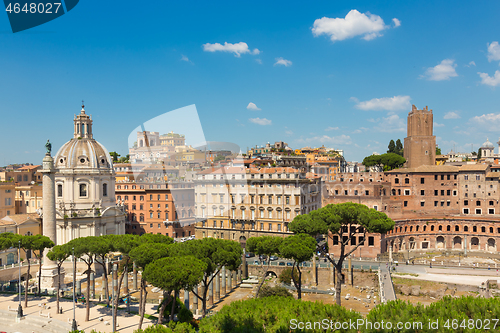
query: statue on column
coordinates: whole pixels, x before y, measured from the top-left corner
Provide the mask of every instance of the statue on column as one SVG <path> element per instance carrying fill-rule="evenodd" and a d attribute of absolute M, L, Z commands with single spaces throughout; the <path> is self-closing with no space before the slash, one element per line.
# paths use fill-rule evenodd
<path fill-rule="evenodd" d="M 46 155 L 49 155 L 50 157 L 51 153 L 51 150 L 52 146 L 50 142 L 49 141 L 48 139 L 47 142 L 45 145 L 46 150 L 46 152 L 47 150 Z"/>

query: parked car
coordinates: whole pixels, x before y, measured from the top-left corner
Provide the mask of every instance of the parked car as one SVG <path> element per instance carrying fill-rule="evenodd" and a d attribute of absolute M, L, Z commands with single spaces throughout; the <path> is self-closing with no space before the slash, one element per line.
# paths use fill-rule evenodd
<path fill-rule="evenodd" d="M 248 258 L 255 257 L 255 254 L 250 252 L 246 252 L 248 253 L 245 253 L 245 257 Z"/>
<path fill-rule="evenodd" d="M 260 255 L 259 258 L 261 260 L 266 260 L 267 258 L 267 256 L 265 255 Z"/>
<path fill-rule="evenodd" d="M 255 261 L 254 262 L 255 265 L 260 265 L 260 261 L 257 260 Z"/>
<path fill-rule="evenodd" d="M 269 257 L 269 260 L 272 261 L 278 260 L 278 257 L 274 255 L 273 255 Z"/>
<path fill-rule="evenodd" d="M 287 266 L 293 266 L 293 263 L 289 262 L 287 262 Z"/>
<path fill-rule="evenodd" d="M 284 262 L 279 262 L 279 266 L 284 266 L 287 264 Z"/>

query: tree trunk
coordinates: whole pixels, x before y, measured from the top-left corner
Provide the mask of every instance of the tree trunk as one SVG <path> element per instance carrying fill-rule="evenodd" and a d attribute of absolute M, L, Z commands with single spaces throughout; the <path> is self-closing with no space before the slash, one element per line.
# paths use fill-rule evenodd
<path fill-rule="evenodd" d="M 142 327 L 142 325 L 145 313 L 145 308 L 147 293 L 146 285 L 146 281 L 145 280 L 141 278 L 141 282 L 140 299 L 139 312 L 140 318 L 138 327 L 139 331 Z"/>
<path fill-rule="evenodd" d="M 300 287 L 298 283 L 299 282 L 295 280 L 295 278 L 294 274 L 296 262 L 294 262 L 292 269 L 292 281 L 294 285 L 297 290 L 298 294 L 298 299 L 302 298 L 301 297 Z M 298 269 L 298 265 L 297 263 L 297 267 Z M 299 276 L 300 278 L 300 275 Z"/>
<path fill-rule="evenodd" d="M 27 276 L 26 274 L 25 281 L 25 285 L 26 283 L 25 290 L 25 308 L 27 308 L 28 304 L 28 289 L 29 285 L 30 269 L 30 263 L 29 259 L 27 259 L 28 265 Z"/>
<path fill-rule="evenodd" d="M 299 273 L 299 278 L 297 292 L 298 290 L 298 299 L 301 299 L 301 271 L 298 265 L 297 264 L 297 269 Z M 293 277 L 293 273 L 292 271 L 292 275 Z"/>
<path fill-rule="evenodd" d="M 202 299 L 202 317 L 204 318 L 206 315 L 207 309 L 207 305 L 206 307 L 207 299 L 208 285 L 205 280 L 204 283 Z"/>
<path fill-rule="evenodd" d="M 335 266 L 337 277 L 335 285 L 335 289 L 336 295 L 335 293 L 336 299 L 336 304 L 340 306 L 341 304 L 341 298 L 342 278 L 342 261 L 339 260 Z"/>
<path fill-rule="evenodd" d="M 264 274 L 262 282 L 260 283 L 256 292 L 255 298 L 259 298 L 258 297 L 260 290 L 264 283 L 267 276 L 267 274 L 269 271 L 270 264 L 270 260 L 268 260 L 268 263 L 267 268 Z"/>
<path fill-rule="evenodd" d="M 86 300 L 86 315 L 85 320 L 86 322 L 89 321 L 90 309 L 89 299 L 90 295 L 90 288 L 91 280 L 90 282 L 91 267 L 92 266 L 88 265 L 87 276 L 87 281 Z"/>
<path fill-rule="evenodd" d="M 163 294 L 163 301 L 159 309 L 158 323 L 156 324 L 162 324 L 163 322 L 163 317 L 166 306 L 170 297 L 170 294 L 164 291 Z"/>
<path fill-rule="evenodd" d="M 174 295 L 172 301 L 171 313 L 170 317 L 170 321 L 173 322 L 174 318 L 174 316 L 176 300 L 178 292 L 176 291 L 174 291 Z"/>

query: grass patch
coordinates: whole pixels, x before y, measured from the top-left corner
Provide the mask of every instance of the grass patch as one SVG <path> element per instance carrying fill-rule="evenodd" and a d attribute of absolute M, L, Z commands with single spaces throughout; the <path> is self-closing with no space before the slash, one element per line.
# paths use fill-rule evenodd
<path fill-rule="evenodd" d="M 399 275 L 404 275 L 418 277 L 419 275 L 415 273 L 393 273 Z"/>
<path fill-rule="evenodd" d="M 408 279 L 396 277 L 394 277 L 393 280 L 393 284 L 402 284 L 410 286 L 417 285 L 425 288 L 426 287 L 435 287 L 441 285 L 441 283 L 431 281 L 421 280 Z"/>

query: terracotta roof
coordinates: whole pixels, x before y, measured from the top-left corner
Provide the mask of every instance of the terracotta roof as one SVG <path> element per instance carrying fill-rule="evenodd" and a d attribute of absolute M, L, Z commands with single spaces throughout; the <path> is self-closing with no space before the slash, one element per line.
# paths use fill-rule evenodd
<path fill-rule="evenodd" d="M 488 172 L 486 175 L 487 178 L 499 178 L 500 176 L 500 172 Z"/>
<path fill-rule="evenodd" d="M 209 168 L 197 173 L 202 175 L 211 174 L 234 174 L 249 173 L 258 174 L 265 173 L 263 174 L 278 173 L 297 173 L 299 170 L 289 167 L 280 167 L 258 168 L 254 168 L 232 167 L 224 167 L 220 168 Z"/>
<path fill-rule="evenodd" d="M 488 167 L 488 165 L 484 164 L 472 164 L 468 165 L 464 165 L 460 167 L 460 171 L 485 171 Z"/>
<path fill-rule="evenodd" d="M 389 171 L 385 172 L 388 173 L 429 173 L 450 172 L 458 172 L 460 167 L 448 165 L 425 165 L 414 168 L 404 168 L 396 169 Z"/>
<path fill-rule="evenodd" d="M 4 218 L 0 219 L 0 224 L 5 225 L 20 225 L 29 221 L 32 221 L 41 222 L 38 214 L 34 213 L 30 213 L 28 214 L 18 214 L 5 216 Z"/>
<path fill-rule="evenodd" d="M 41 167 L 41 165 L 33 165 L 31 166 L 24 166 L 16 170 L 31 170 Z"/>

